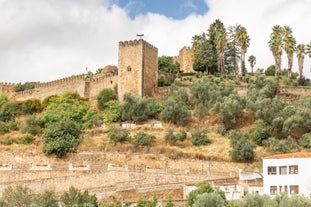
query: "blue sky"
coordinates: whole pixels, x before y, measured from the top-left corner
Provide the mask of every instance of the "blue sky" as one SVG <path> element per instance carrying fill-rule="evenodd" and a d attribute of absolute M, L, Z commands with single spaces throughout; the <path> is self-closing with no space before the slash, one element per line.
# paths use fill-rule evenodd
<path fill-rule="evenodd" d="M 133 19 L 140 14 L 152 13 L 161 14 L 167 17 L 180 20 L 185 19 L 188 15 L 193 14 L 204 15 L 208 10 L 208 6 L 204 0 L 120 0 L 115 3 L 122 8 L 126 9 L 129 16 Z"/>

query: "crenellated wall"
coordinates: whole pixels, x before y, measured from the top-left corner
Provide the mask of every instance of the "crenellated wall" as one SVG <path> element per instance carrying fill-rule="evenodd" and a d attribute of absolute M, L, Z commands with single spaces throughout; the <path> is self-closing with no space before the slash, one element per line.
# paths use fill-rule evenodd
<path fill-rule="evenodd" d="M 193 69 L 194 59 L 195 61 L 194 54 L 194 49 L 190 47 L 186 47 L 186 46 L 181 49 L 180 48 L 179 55 L 174 57 L 173 56 L 173 60 L 179 63 L 180 65 L 180 70 L 186 73 L 191 72 L 196 72 Z"/>
<path fill-rule="evenodd" d="M 13 100 L 20 101 L 31 99 L 38 99 L 42 101 L 46 98 L 52 95 L 59 95 L 63 94 L 67 92 L 76 92 L 82 97 L 93 99 L 95 99 L 100 91 L 105 88 L 113 88 L 117 83 L 118 79 L 118 75 L 117 71 L 109 71 L 94 76 L 90 79 L 86 78 L 86 74 L 82 74 L 64 78 L 48 82 L 40 83 L 35 85 L 34 89 L 27 90 L 18 92 L 14 92 L 15 84 L 9 83 L 0 83 L 0 93 L 4 93 L 8 94 L 9 98 Z"/>

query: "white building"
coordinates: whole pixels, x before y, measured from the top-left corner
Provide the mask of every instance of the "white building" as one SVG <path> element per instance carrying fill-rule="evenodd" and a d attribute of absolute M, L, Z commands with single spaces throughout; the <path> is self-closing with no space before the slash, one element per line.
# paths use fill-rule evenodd
<path fill-rule="evenodd" d="M 275 195 L 280 193 L 295 194 L 299 194 L 307 197 L 311 197 L 311 153 L 305 153 L 299 152 L 297 153 L 281 154 L 269 156 L 263 158 L 263 173 L 264 193 L 270 195 Z"/>

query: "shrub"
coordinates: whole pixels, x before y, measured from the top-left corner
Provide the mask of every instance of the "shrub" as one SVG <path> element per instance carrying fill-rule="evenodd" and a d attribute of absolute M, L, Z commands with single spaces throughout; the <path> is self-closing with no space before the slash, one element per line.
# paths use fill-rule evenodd
<path fill-rule="evenodd" d="M 258 145 L 262 145 L 263 141 L 268 139 L 271 135 L 270 130 L 272 129 L 264 123 L 265 122 L 261 120 L 257 120 L 255 123 L 256 128 L 254 129 L 250 132 L 250 136 L 254 142 L 254 143 Z"/>
<path fill-rule="evenodd" d="M 237 161 L 252 161 L 254 158 L 254 151 L 255 145 L 250 142 L 249 139 L 249 135 L 246 133 L 242 133 L 234 131 L 233 130 L 229 136 L 232 149 L 230 152 L 230 157 L 231 155 L 232 160 Z"/>
<path fill-rule="evenodd" d="M 104 89 L 98 94 L 97 99 L 97 105 L 98 109 L 103 110 L 107 107 L 106 104 L 110 101 L 119 99 L 118 98 L 116 93 L 113 89 L 107 88 L 105 89 Z"/>
<path fill-rule="evenodd" d="M 269 196 L 265 195 L 251 194 L 247 194 L 243 200 L 241 201 L 239 206 L 242 207 L 255 207 L 272 206 L 277 206 L 277 203 L 270 198 Z"/>
<path fill-rule="evenodd" d="M 137 133 L 134 137 L 132 141 L 134 145 L 139 146 L 149 145 L 154 141 L 156 137 L 152 135 L 147 134 L 141 131 Z"/>
<path fill-rule="evenodd" d="M 187 124 L 191 116 L 191 112 L 188 109 L 186 105 L 180 102 L 179 102 L 172 98 L 170 98 L 165 101 L 165 105 L 160 115 L 161 119 L 172 122 L 175 124 L 179 125 L 183 125 Z"/>
<path fill-rule="evenodd" d="M 217 207 L 225 207 L 225 200 L 217 193 L 204 193 L 202 194 L 197 196 L 197 197 L 193 205 L 193 207 L 204 207 L 208 206 Z"/>
<path fill-rule="evenodd" d="M 221 126 L 217 128 L 217 133 L 223 136 L 227 133 L 227 131 L 224 125 L 221 125 Z"/>
<path fill-rule="evenodd" d="M 70 187 L 68 192 L 63 193 L 61 196 L 61 200 L 65 205 L 66 206 L 88 206 L 97 207 L 98 205 L 97 199 L 95 195 L 90 195 L 88 191 L 89 190 L 86 190 L 82 193 L 77 189 L 73 187 Z"/>
<path fill-rule="evenodd" d="M 301 137 L 301 138 L 299 142 L 300 146 L 301 146 L 310 150 L 311 148 L 311 133 L 307 133 L 305 134 Z"/>
<path fill-rule="evenodd" d="M 57 122 L 53 122 L 47 125 L 47 126 L 44 130 L 44 137 L 43 141 L 44 145 L 43 152 L 46 154 L 54 154 L 58 157 L 62 157 L 64 156 L 69 152 L 75 152 L 82 139 L 80 136 L 81 131 L 79 127 L 77 126 L 75 122 L 69 119 L 65 119 Z"/>
<path fill-rule="evenodd" d="M 206 134 L 207 134 L 208 130 L 204 128 L 197 128 L 191 131 L 192 139 L 192 144 L 196 146 L 199 146 L 208 144 L 210 142 Z"/>
<path fill-rule="evenodd" d="M 176 136 L 179 141 L 183 141 L 187 138 L 187 134 L 184 130 L 180 130 L 178 134 Z"/>
<path fill-rule="evenodd" d="M 155 117 L 160 112 L 161 108 L 161 106 L 158 101 L 155 100 L 155 99 L 143 97 L 144 98 L 137 98 L 128 93 L 124 95 L 124 102 L 122 106 L 121 107 L 121 116 L 122 120 L 127 121 L 142 122 Z"/>
<path fill-rule="evenodd" d="M 218 194 L 224 200 L 225 200 L 225 196 L 224 192 L 216 188 L 213 188 L 210 184 L 206 183 L 203 182 L 203 183 L 198 184 L 197 189 L 194 190 L 190 192 L 188 198 L 188 202 L 189 206 L 193 206 L 199 194 L 200 195 L 201 195 L 205 193 L 212 193 L 214 192 Z"/>
<path fill-rule="evenodd" d="M 25 123 L 21 128 L 22 133 L 29 133 L 33 135 L 41 134 L 42 130 L 37 119 L 36 119 L 35 115 L 28 115 L 25 120 Z"/>
<path fill-rule="evenodd" d="M 115 128 L 111 128 L 113 129 L 110 129 L 108 133 L 108 137 L 110 141 L 110 143 L 111 143 L 115 144 L 119 142 L 123 142 L 130 141 L 129 131 L 125 129 Z"/>
<path fill-rule="evenodd" d="M 2 195 L 2 198 L 5 204 L 7 204 L 3 206 L 14 207 L 31 206 L 32 199 L 32 195 L 33 193 L 29 188 L 19 185 L 13 188 L 11 186 L 5 189 Z"/>
<path fill-rule="evenodd" d="M 110 100 L 112 101 L 108 101 L 105 105 L 105 109 L 103 113 L 104 120 L 106 123 L 117 122 L 117 121 L 121 121 L 121 108 L 120 104 L 118 100 Z"/>
<path fill-rule="evenodd" d="M 174 134 L 174 130 L 172 129 L 168 129 L 165 135 L 165 141 L 171 144 L 173 144 L 178 141 L 177 135 L 176 137 Z"/>

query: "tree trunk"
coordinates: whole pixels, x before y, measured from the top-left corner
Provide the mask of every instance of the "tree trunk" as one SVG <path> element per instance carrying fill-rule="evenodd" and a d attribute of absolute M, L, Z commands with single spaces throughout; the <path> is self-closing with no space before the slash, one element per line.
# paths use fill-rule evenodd
<path fill-rule="evenodd" d="M 291 79 L 292 73 L 293 58 L 293 54 L 288 54 L 288 78 Z"/>

